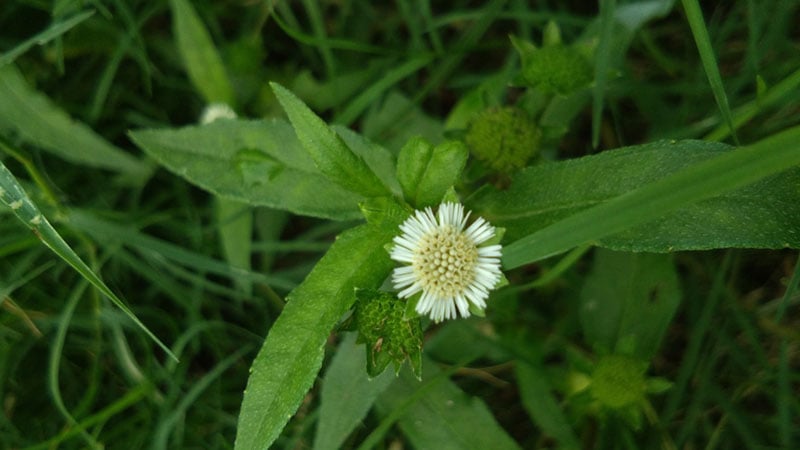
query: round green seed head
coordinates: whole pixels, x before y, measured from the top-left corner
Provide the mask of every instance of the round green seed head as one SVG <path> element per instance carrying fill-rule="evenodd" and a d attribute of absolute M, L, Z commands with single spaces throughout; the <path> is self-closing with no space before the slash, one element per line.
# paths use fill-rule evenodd
<path fill-rule="evenodd" d="M 527 114 L 524 110 L 514 107 L 494 107 L 486 110 L 473 120 L 467 132 L 465 140 L 473 156 L 487 164 L 492 170 L 502 173 L 507 173 L 525 166 L 538 152 L 541 139 L 541 132 L 537 125 Z"/>

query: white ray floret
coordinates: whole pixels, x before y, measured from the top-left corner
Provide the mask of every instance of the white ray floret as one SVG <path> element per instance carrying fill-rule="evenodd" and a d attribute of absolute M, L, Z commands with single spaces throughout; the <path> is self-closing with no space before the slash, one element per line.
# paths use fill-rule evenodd
<path fill-rule="evenodd" d="M 415 310 L 422 315 L 427 315 L 436 322 L 470 315 L 470 304 L 484 310 L 489 293 L 501 279 L 500 260 L 502 246 L 498 245 L 482 245 L 495 236 L 495 228 L 481 217 L 467 227 L 470 212 L 465 213 L 462 204 L 448 202 L 440 205 L 436 214 L 429 208 L 417 211 L 400 226 L 401 234 L 394 238 L 394 245 L 390 255 L 393 260 L 407 264 L 395 269 L 392 276 L 393 283 L 401 298 L 407 298 L 422 292 Z"/>

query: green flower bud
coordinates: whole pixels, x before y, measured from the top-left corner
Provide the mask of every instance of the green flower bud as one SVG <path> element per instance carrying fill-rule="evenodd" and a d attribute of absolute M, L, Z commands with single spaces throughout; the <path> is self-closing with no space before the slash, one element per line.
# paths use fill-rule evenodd
<path fill-rule="evenodd" d="M 567 95 L 589 84 L 593 78 L 593 70 L 587 58 L 574 47 L 557 44 L 525 52 L 522 56 L 522 79 L 524 83 L 532 87 L 537 87 L 546 92 Z"/>
<path fill-rule="evenodd" d="M 609 355 L 601 358 L 597 364 L 592 375 L 592 380 L 590 388 L 593 396 L 600 404 L 612 409 L 619 409 L 641 403 L 646 399 L 647 387 L 647 381 L 645 375 L 647 364 L 631 357 L 623 355 Z"/>
<path fill-rule="evenodd" d="M 357 342 L 366 344 L 367 366 L 367 371 L 370 376 L 374 377 L 381 374 L 390 362 L 394 363 L 396 373 L 404 360 L 409 359 L 412 370 L 417 377 L 421 377 L 421 360 L 422 334 L 419 318 L 405 319 L 406 302 L 398 299 L 390 293 L 364 289 L 356 292 L 357 301 L 354 314 L 355 326 L 359 333 Z"/>
<path fill-rule="evenodd" d="M 465 138 L 466 143 L 475 157 L 484 162 L 493 170 L 502 173 L 507 173 L 525 166 L 538 152 L 541 139 L 541 132 L 537 125 L 527 114 L 524 110 L 514 107 L 495 107 L 486 110 L 473 119 Z"/>

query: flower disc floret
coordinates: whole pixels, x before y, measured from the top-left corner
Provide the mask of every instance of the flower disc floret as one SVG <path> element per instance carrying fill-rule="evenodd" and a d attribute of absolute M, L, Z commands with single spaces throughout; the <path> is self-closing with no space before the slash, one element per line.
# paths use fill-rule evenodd
<path fill-rule="evenodd" d="M 396 261 L 407 264 L 394 270 L 392 278 L 395 288 L 399 290 L 399 297 L 408 298 L 422 291 L 416 310 L 421 315 L 428 315 L 436 322 L 470 315 L 470 303 L 479 309 L 486 308 L 485 300 L 501 278 L 500 263 L 501 245 L 483 245 L 495 235 L 495 228 L 482 218 L 478 218 L 467 227 L 470 212 L 465 213 L 462 205 L 455 203 L 442 203 L 435 216 L 431 208 L 417 211 L 400 226 L 402 234 L 396 237 L 390 256 Z"/>

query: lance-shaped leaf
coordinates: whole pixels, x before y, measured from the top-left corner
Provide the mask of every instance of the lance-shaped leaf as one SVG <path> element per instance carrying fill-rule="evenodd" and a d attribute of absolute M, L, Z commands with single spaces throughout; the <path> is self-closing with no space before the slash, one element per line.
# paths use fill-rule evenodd
<path fill-rule="evenodd" d="M 400 376 L 379 398 L 376 405 L 385 418 L 378 431 L 382 431 L 393 420 L 397 420 L 401 429 L 416 449 L 476 449 L 510 450 L 520 448 L 496 421 L 491 412 L 480 399 L 468 396 L 435 365 L 429 359 L 424 359 L 424 372 L 427 378 L 422 382 L 418 381 L 409 370 L 402 370 Z M 372 434 L 370 443 L 374 442 L 375 433 Z M 360 448 L 369 447 L 363 442 Z"/>
<path fill-rule="evenodd" d="M 356 333 L 347 333 L 338 347 L 326 371 L 320 394 L 319 418 L 313 445 L 313 450 L 333 450 L 340 449 L 348 436 L 361 424 L 376 399 L 396 378 L 393 372 L 385 371 L 377 377 L 371 379 L 365 370 L 366 358 L 362 345 L 356 344 Z"/>
<path fill-rule="evenodd" d="M 235 98 L 233 91 L 224 66 L 208 32 L 189 1 L 185 0 L 170 0 L 170 7 L 172 11 L 173 29 L 181 56 L 192 84 L 201 92 L 205 100 L 209 103 L 222 103 L 233 106 Z"/>
<path fill-rule="evenodd" d="M 510 239 L 519 239 L 504 248 L 504 263 L 509 269 L 547 257 L 581 244 L 592 243 L 618 250 L 663 252 L 731 247 L 758 248 L 800 247 L 800 234 L 797 230 L 797 221 L 800 216 L 800 192 L 795 188 L 800 180 L 800 171 L 795 167 L 800 161 L 800 127 L 796 127 L 744 148 L 737 149 L 721 144 L 698 141 L 664 141 L 605 152 L 592 156 L 533 167 L 518 174 L 507 191 L 484 189 L 467 202 L 471 207 L 494 224 L 506 228 Z"/>
<path fill-rule="evenodd" d="M 335 219 L 353 219 L 359 217 L 358 204 L 364 198 L 347 191 L 324 177 L 303 149 L 289 124 L 281 120 L 219 120 L 203 126 L 192 126 L 179 129 L 139 130 L 130 133 L 132 140 L 165 167 L 204 189 L 220 196 L 253 204 L 287 210 L 299 214 Z"/>
<path fill-rule="evenodd" d="M 337 134 L 320 118 L 292 93 L 276 83 L 270 83 L 295 130 L 297 137 L 316 164 L 322 174 L 335 183 L 352 192 L 369 197 L 373 197 L 389 195 L 390 191 L 367 164 L 362 157 L 353 152 Z"/>
<path fill-rule="evenodd" d="M 139 176 L 146 174 L 149 170 L 146 165 L 108 142 L 84 124 L 75 121 L 43 95 L 30 87 L 13 64 L 0 67 L 0 133 L 7 132 L 16 134 L 20 139 L 73 163 L 91 167 L 108 169 Z"/>
<path fill-rule="evenodd" d="M 325 342 L 336 323 L 355 302 L 355 288 L 377 288 L 390 272 L 392 264 L 383 246 L 392 239 L 399 222 L 382 226 L 368 224 L 349 230 L 341 235 L 300 286 L 289 294 L 285 308 L 273 325 L 252 366 L 240 413 L 235 449 L 257 450 L 269 448 L 300 404 L 304 396 L 313 383 L 322 364 Z"/>
<path fill-rule="evenodd" d="M 592 272 L 586 279 L 581 295 L 579 315 L 584 335 L 590 345 L 601 352 L 610 353 L 623 353 L 648 362 L 657 351 L 664 334 L 680 303 L 680 292 L 677 274 L 671 256 L 662 254 L 616 252 L 605 249 L 598 249 L 595 254 Z"/>

